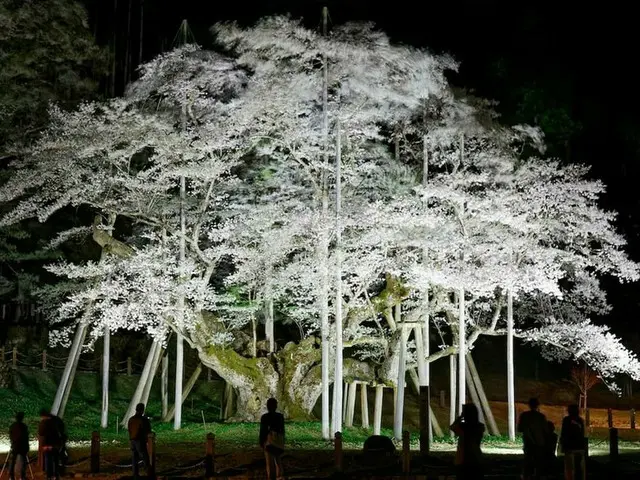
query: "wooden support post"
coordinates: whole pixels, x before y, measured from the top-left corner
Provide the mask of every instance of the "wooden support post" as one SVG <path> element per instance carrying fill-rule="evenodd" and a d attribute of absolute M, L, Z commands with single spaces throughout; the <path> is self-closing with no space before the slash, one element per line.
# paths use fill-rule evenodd
<path fill-rule="evenodd" d="M 202 370 L 202 365 L 200 362 L 193 373 L 184 387 L 183 386 L 182 397 L 182 403 L 186 400 L 197 380 Z M 162 420 L 169 421 L 174 418 L 175 412 L 175 403 L 168 411 L 167 416 Z"/>
<path fill-rule="evenodd" d="M 206 436 L 206 445 L 205 468 L 205 478 L 212 478 L 215 474 L 215 435 L 212 433 L 208 433 Z"/>
<path fill-rule="evenodd" d="M 384 385 L 376 385 L 374 407 L 373 435 L 380 435 L 381 433 L 382 406 L 383 401 Z"/>
<path fill-rule="evenodd" d="M 161 370 L 161 401 L 162 419 L 167 418 L 169 406 L 169 392 L 168 394 L 169 386 L 169 357 L 166 353 L 162 359 Z"/>
<path fill-rule="evenodd" d="M 212 370 L 213 369 L 208 368 L 207 371 L 207 381 L 209 382 L 213 381 Z"/>
<path fill-rule="evenodd" d="M 630 411 L 630 427 L 633 431 L 634 430 L 636 429 L 635 414 L 636 413 L 634 408 L 633 407 Z"/>
<path fill-rule="evenodd" d="M 613 416 L 612 409 L 610 408 L 608 408 L 607 413 L 608 425 L 609 429 L 612 429 L 613 427 Z"/>
<path fill-rule="evenodd" d="M 490 434 L 497 436 L 500 435 L 496 421 L 491 410 L 489 402 L 483 387 L 471 354 L 469 353 L 466 357 L 467 366 L 475 385 L 479 400 L 484 410 L 484 415 L 488 425 Z"/>
<path fill-rule="evenodd" d="M 412 387 L 412 389 L 416 396 L 419 396 L 419 387 L 420 385 L 419 376 L 415 368 L 410 368 L 408 370 L 411 381 L 410 384 Z"/>
<path fill-rule="evenodd" d="M 402 434 L 402 472 L 406 474 L 410 472 L 411 468 L 411 462 L 410 439 L 410 433 L 405 430 Z"/>
<path fill-rule="evenodd" d="M 335 461 L 335 467 L 336 471 L 341 472 L 343 469 L 343 455 L 342 436 L 341 432 L 336 432 L 335 435 L 334 447 Z"/>
<path fill-rule="evenodd" d="M 361 422 L 362 428 L 369 429 L 369 413 L 368 404 L 367 387 L 367 383 L 361 383 Z"/>
<path fill-rule="evenodd" d="M 149 480 L 156 480 L 156 436 L 154 432 L 151 432 L 148 437 L 147 447 L 150 461 L 150 465 L 147 467 Z"/>
<path fill-rule="evenodd" d="M 430 391 L 429 386 L 420 386 L 419 407 L 420 438 L 420 453 L 423 458 L 429 455 L 430 447 L 430 433 L 431 429 L 430 414 Z"/>
<path fill-rule="evenodd" d="M 434 409 L 430 409 L 430 420 L 432 427 L 434 436 L 443 437 L 444 435 L 442 428 L 441 428 L 433 410 Z"/>
<path fill-rule="evenodd" d="M 45 371 L 47 370 L 47 355 L 46 350 L 43 350 L 42 355 L 42 370 Z"/>
<path fill-rule="evenodd" d="M 393 415 L 394 421 L 396 417 L 397 407 L 397 395 L 398 391 L 397 387 L 393 387 L 393 407 L 394 405 Z"/>
<path fill-rule="evenodd" d="M 132 359 L 131 357 L 127 357 L 127 375 L 130 376 L 132 375 Z"/>
<path fill-rule="evenodd" d="M 357 383 L 352 381 L 349 385 L 348 394 L 348 403 L 347 414 L 345 420 L 345 427 L 353 427 L 355 408 L 357 388 Z"/>
<path fill-rule="evenodd" d="M 610 428 L 609 431 L 610 458 L 610 461 L 613 462 L 617 461 L 619 452 L 618 432 L 618 428 Z"/>
<path fill-rule="evenodd" d="M 442 430 L 432 408 L 429 409 L 429 419 L 431 426 L 429 433 L 429 442 L 432 442 L 434 435 L 439 436 L 443 436 Z M 414 385 L 414 389 L 420 390 L 420 385 L 412 378 Z M 429 402 L 429 407 L 430 407 L 430 400 Z"/>
<path fill-rule="evenodd" d="M 472 403 L 477 407 L 479 416 L 479 421 L 486 424 L 483 409 L 483 405 L 480 400 L 478 392 L 473 378 L 469 367 L 466 370 L 466 376 L 467 390 L 471 398 Z"/>
<path fill-rule="evenodd" d="M 232 416 L 234 403 L 235 391 L 230 383 L 227 382 L 225 386 L 225 405 L 224 409 L 223 418 L 225 420 L 229 419 Z"/>
<path fill-rule="evenodd" d="M 92 474 L 99 473 L 100 467 L 100 433 L 97 431 L 93 431 L 91 437 L 90 462 L 90 469 Z"/>
<path fill-rule="evenodd" d="M 343 403 L 342 407 L 343 409 L 342 414 L 342 418 L 346 420 L 348 408 L 348 399 L 349 387 L 348 389 L 349 384 L 346 382 L 344 382 L 343 389 Z"/>
<path fill-rule="evenodd" d="M 17 352 L 18 354 L 17 348 L 18 347 L 14 346 L 12 352 L 12 367 L 13 369 L 17 369 Z"/>
<path fill-rule="evenodd" d="M 446 391 L 444 390 L 440 390 L 439 395 L 439 403 L 441 408 L 446 408 Z"/>

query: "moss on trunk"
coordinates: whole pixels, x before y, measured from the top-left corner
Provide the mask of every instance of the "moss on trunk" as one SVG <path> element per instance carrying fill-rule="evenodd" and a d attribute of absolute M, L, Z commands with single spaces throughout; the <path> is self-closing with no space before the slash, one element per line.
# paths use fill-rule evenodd
<path fill-rule="evenodd" d="M 237 411 L 230 421 L 258 421 L 265 410 L 267 398 L 274 397 L 279 401 L 279 410 L 290 420 L 309 420 L 313 418 L 312 411 L 321 393 L 321 356 L 320 341 L 314 337 L 308 337 L 298 343 L 290 342 L 277 352 L 266 357 L 253 358 L 242 356 L 232 349 L 219 346 L 210 346 L 205 349 L 199 349 L 199 355 L 203 364 L 214 370 L 236 390 L 238 396 Z M 353 359 L 345 359 L 344 373 L 346 379 L 372 381 L 375 377 L 373 369 L 370 365 Z"/>

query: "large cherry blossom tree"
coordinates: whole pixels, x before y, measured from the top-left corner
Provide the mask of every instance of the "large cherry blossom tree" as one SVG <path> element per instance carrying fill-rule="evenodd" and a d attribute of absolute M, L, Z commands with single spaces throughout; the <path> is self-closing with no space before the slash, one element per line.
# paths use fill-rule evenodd
<path fill-rule="evenodd" d="M 89 208 L 97 215 L 94 225 L 64 233 L 57 241 L 88 233 L 104 248 L 101 260 L 80 265 L 60 262 L 49 270 L 82 286 L 64 294 L 53 314 L 61 325 L 52 340 L 67 343 L 76 323 L 89 337 L 75 335 L 76 351 L 111 331 L 145 330 L 160 347 L 172 331 L 198 351 L 200 359 L 238 392 L 237 419 L 258 419 L 265 399 L 275 395 L 290 418 L 309 418 L 318 398 L 328 395 L 328 382 L 356 379 L 403 387 L 406 370 L 417 366 L 421 384 L 428 384 L 428 363 L 455 354 L 463 358 L 481 335 L 513 335 L 544 345 L 547 356 L 582 359 L 607 380 L 620 373 L 640 377 L 639 361 L 606 328 L 589 323 L 596 304 L 606 309 L 597 276 L 607 274 L 625 281 L 637 279 L 637 267 L 624 255 L 625 240 L 615 232 L 614 216 L 598 207 L 603 184 L 586 178 L 586 169 L 534 157 L 543 145 L 539 131 L 526 126 L 501 127 L 487 103 L 448 88 L 443 71 L 456 66 L 450 59 L 395 45 L 369 25 L 346 25 L 325 38 L 284 17 L 274 17 L 245 30 L 228 23 L 214 28 L 224 55 L 185 45 L 150 62 L 122 100 L 87 104 L 72 113 L 53 108 L 51 126 L 35 147 L 13 165 L 14 179 L 0 188 L 0 201 L 17 203 L 1 221 L 4 225 L 34 217 L 43 220 L 68 205 Z M 279 344 L 285 323 L 294 325 L 298 334 Z M 431 348 L 429 325 L 436 325 L 441 335 L 436 349 Z M 460 402 L 464 401 L 465 362 L 459 362 Z M 116 228 L 115 218 L 127 219 L 127 233 Z M 337 200 L 341 205 L 338 218 L 330 214 Z M 337 414 L 332 428 L 340 430 L 342 420 Z M 340 172 L 331 166 L 338 157 Z M 351 353 L 344 359 L 341 344 Z M 340 394 L 333 409 L 341 409 Z"/>

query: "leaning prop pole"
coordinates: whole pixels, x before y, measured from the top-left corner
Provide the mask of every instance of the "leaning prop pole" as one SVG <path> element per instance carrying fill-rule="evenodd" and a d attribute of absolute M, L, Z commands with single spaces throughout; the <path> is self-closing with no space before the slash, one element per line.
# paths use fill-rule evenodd
<path fill-rule="evenodd" d="M 78 325 L 61 379 L 59 383 L 51 410 L 53 414 L 63 417 L 66 405 L 70 392 L 86 335 L 88 326 L 88 321 L 93 307 L 94 301 L 90 300 L 87 304 Z M 96 215 L 92 227 L 92 239 L 102 248 L 100 261 L 104 260 L 107 250 L 111 253 L 121 257 L 125 257 L 130 256 L 133 250 L 127 245 L 113 238 L 112 232 L 117 216 L 111 212 L 108 216 L 108 222 L 105 229 L 102 223 L 102 215 Z"/>
<path fill-rule="evenodd" d="M 156 356 L 157 349 L 161 348 L 159 343 L 154 340 L 149 351 L 137 386 L 133 396 L 132 397 L 128 408 L 122 420 L 121 425 L 126 426 L 129 419 L 134 414 L 136 405 L 141 402 L 142 395 L 153 366 Z"/>
<path fill-rule="evenodd" d="M 83 320 L 87 316 L 88 312 L 91 307 L 87 305 L 83 318 L 78 325 L 70 351 L 69 355 L 67 359 L 63 373 L 57 389 L 53 404 L 50 411 L 55 415 L 59 414 L 67 388 L 72 383 L 73 379 L 72 371 L 75 374 L 75 370 L 74 366 L 78 363 L 82 346 L 86 337 L 87 325 Z"/>

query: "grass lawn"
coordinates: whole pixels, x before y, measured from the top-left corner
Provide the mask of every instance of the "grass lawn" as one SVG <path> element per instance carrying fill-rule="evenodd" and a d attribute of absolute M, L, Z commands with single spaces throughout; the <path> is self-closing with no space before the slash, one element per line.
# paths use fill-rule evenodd
<path fill-rule="evenodd" d="M 199 455 L 203 452 L 206 433 L 211 432 L 216 435 L 216 447 L 219 452 L 256 448 L 258 425 L 253 423 L 227 424 L 219 421 L 221 383 L 200 380 L 183 406 L 184 428 L 175 432 L 171 423 L 162 423 L 159 419 L 161 410 L 159 386 L 154 384 L 147 411 L 152 420 L 159 450 L 174 451 L 183 450 Z M 100 380 L 97 374 L 78 373 L 64 417 L 75 456 L 87 454 L 92 430 L 101 431 L 103 453 L 120 451 L 128 455 L 126 431 L 118 425 L 138 380 L 137 376 L 118 375 L 111 379 L 109 428 L 103 430 L 99 429 L 101 399 Z M 49 408 L 55 394 L 59 374 L 26 369 L 15 371 L 12 389 L 0 389 L 0 453 L 8 450 L 7 433 L 14 411 L 23 410 L 31 432 L 36 432 L 40 408 Z M 310 450 L 331 450 L 333 443 L 322 440 L 319 422 L 292 422 L 287 425 L 287 444 L 289 449 Z M 606 410 L 592 410 L 591 417 L 594 427 L 591 432 L 591 448 L 594 455 L 608 453 Z M 621 411 L 614 413 L 615 424 L 620 428 L 620 452 L 640 448 L 640 430 L 628 430 L 628 413 Z M 521 441 L 509 442 L 505 436 L 484 438 L 483 451 L 501 454 L 521 453 Z M 412 449 L 418 449 L 418 411 L 417 398 L 411 394 L 407 399 L 405 423 L 412 436 Z M 344 449 L 360 450 L 371 431 L 356 427 L 343 429 Z M 492 402 L 492 408 L 501 433 L 506 431 L 507 412 L 505 402 Z M 434 452 L 450 452 L 455 450 L 455 443 L 450 437 L 436 439 L 432 448 Z M 555 424 L 559 426 L 565 407 L 543 405 L 542 410 Z M 393 410 L 391 391 L 385 395 L 383 425 L 391 426 Z M 448 422 L 448 409 L 440 407 L 434 398 L 434 409 L 441 425 L 445 427 Z M 360 423 L 360 413 L 356 410 L 354 426 Z M 392 436 L 391 428 L 383 428 L 382 434 Z M 519 403 L 518 411 L 525 410 L 525 406 Z"/>
<path fill-rule="evenodd" d="M 195 476 L 203 474 L 201 462 L 205 452 L 205 437 L 210 431 L 216 435 L 216 470 L 235 474 L 263 469 L 263 455 L 257 445 L 258 425 L 254 423 L 225 423 L 219 421 L 221 382 L 208 382 L 203 377 L 183 406 L 183 429 L 176 431 L 171 423 L 164 423 L 159 420 L 161 410 L 159 386 L 155 384 L 151 394 L 148 409 L 157 438 L 158 470 L 173 475 Z M 95 430 L 101 433 L 101 472 L 125 473 L 131 458 L 126 432 L 118 423 L 126 409 L 139 377 L 122 375 L 113 377 L 111 382 L 109 428 L 99 429 L 101 400 L 100 378 L 95 374 L 78 373 L 64 418 L 68 430 L 71 473 L 86 473 L 89 469 L 88 460 L 91 432 Z M 8 452 L 8 429 L 15 411 L 24 410 L 30 431 L 36 432 L 40 408 L 50 408 L 55 393 L 59 374 L 37 370 L 21 369 L 15 372 L 12 389 L 0 389 L 0 454 Z M 288 471 L 311 476 L 333 469 L 333 443 L 322 440 L 319 422 L 288 422 L 287 427 L 287 450 L 284 462 Z M 511 442 L 504 436 L 486 436 L 482 447 L 485 454 L 497 468 L 517 469 L 520 463 L 521 441 Z M 358 468 L 358 457 L 353 457 L 362 447 L 371 430 L 360 428 L 360 412 L 356 409 L 354 427 L 343 429 L 343 441 L 347 468 Z M 606 421 L 606 410 L 593 410 L 591 416 L 594 427 L 591 432 L 590 445 L 592 456 L 607 461 L 608 447 Z M 618 411 L 613 414 L 616 426 L 620 427 L 620 454 L 632 452 L 635 461 L 640 445 L 640 433 L 628 429 L 628 412 Z M 412 434 L 411 450 L 419 450 L 417 397 L 409 394 L 406 400 L 405 426 Z M 444 468 L 450 468 L 456 445 L 452 438 L 436 438 L 432 446 L 433 457 L 440 460 Z M 505 402 L 492 402 L 492 408 L 501 433 L 506 431 L 507 410 Z M 385 393 L 383 408 L 383 425 L 391 427 L 393 412 L 392 394 L 390 390 Z M 543 405 L 542 411 L 558 426 L 564 413 L 564 407 Z M 434 398 L 432 404 L 440 424 L 446 428 L 449 409 L 440 407 Z M 391 428 L 382 428 L 382 435 L 392 436 Z M 518 412 L 526 408 L 524 404 L 518 404 Z M 373 404 L 368 417 L 373 418 Z"/>

